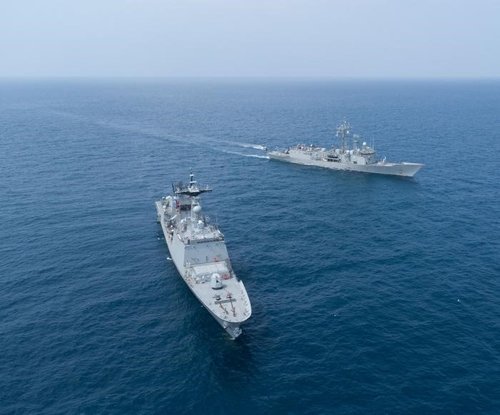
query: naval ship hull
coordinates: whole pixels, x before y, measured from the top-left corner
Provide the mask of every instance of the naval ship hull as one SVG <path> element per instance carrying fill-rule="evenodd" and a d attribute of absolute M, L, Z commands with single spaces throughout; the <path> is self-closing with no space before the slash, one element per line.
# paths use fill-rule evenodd
<path fill-rule="evenodd" d="M 198 290 L 195 282 L 189 272 L 190 270 L 185 265 L 185 254 L 186 246 L 176 233 L 172 233 L 168 231 L 164 218 L 164 212 L 161 201 L 155 202 L 157 213 L 157 221 L 161 225 L 164 237 L 172 260 L 179 274 L 193 294 L 203 306 L 221 326 L 230 336 L 233 339 L 237 338 L 242 332 L 240 325 L 250 317 L 251 313 L 251 307 L 247 295 L 246 290 L 242 282 L 238 281 L 239 286 L 244 298 L 248 302 L 249 312 L 244 318 L 237 322 L 224 319 L 217 315 L 207 303 L 207 296 Z"/>
<path fill-rule="evenodd" d="M 375 174 L 390 175 L 408 177 L 413 177 L 423 166 L 423 164 L 406 162 L 402 163 L 398 163 L 380 162 L 372 164 L 368 164 L 364 165 L 344 162 L 333 162 L 322 159 L 314 159 L 309 156 L 304 155 L 292 156 L 286 153 L 277 151 L 273 151 L 268 153 L 269 158 L 275 160 L 304 165 L 321 167 L 335 170 L 350 171 Z"/>

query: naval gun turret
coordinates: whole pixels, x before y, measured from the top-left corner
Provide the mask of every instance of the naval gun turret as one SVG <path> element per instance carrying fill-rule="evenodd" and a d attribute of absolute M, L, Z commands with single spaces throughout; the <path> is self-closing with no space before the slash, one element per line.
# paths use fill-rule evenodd
<path fill-rule="evenodd" d="M 207 186 L 200 186 L 191 172 L 188 185 L 181 182 L 172 185 L 173 194 L 164 197 L 156 203 L 158 221 L 162 227 L 171 258 L 181 276 L 192 292 L 215 319 L 226 331 L 233 338 L 238 337 L 242 331 L 240 325 L 250 318 L 252 312 L 249 298 L 242 281 L 238 279 L 232 267 L 225 243 L 224 236 L 217 226 L 209 221 L 202 213 L 202 207 L 200 201 L 200 195 L 213 190 Z"/>
<path fill-rule="evenodd" d="M 279 150 L 267 152 L 270 159 L 305 165 L 322 167 L 334 170 L 338 170 L 359 172 L 377 174 L 413 177 L 424 165 L 420 163 L 402 162 L 398 163 L 392 162 L 387 162 L 385 158 L 379 159 L 376 154 L 374 146 L 369 146 L 364 140 L 360 148 L 359 143 L 360 137 L 356 135 L 351 135 L 351 125 L 345 120 L 336 128 L 336 135 L 339 141 L 339 147 L 333 147 L 329 149 L 325 149 L 314 145 L 306 146 L 300 144 L 281 151 Z M 352 141 L 352 145 L 348 144 Z"/>

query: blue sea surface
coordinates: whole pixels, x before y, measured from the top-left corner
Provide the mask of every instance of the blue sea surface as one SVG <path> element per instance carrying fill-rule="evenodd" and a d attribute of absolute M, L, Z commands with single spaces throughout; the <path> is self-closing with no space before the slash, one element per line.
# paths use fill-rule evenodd
<path fill-rule="evenodd" d="M 1 80 L 0 91 L 0 414 L 194 414 L 439 414 L 500 414 L 500 81 L 404 81 L 110 80 Z M 169 192 L 171 181 L 187 180 L 190 169 L 215 191 L 203 197 L 205 210 L 223 230 L 236 274 L 245 282 L 254 312 L 241 337 L 233 342 L 197 301 L 176 272 L 157 221 L 153 201 Z M 345 118 L 388 160 L 426 163 L 414 179 L 337 172 L 271 161 L 258 146 L 283 147 L 298 143 L 333 144 L 336 125 Z"/>

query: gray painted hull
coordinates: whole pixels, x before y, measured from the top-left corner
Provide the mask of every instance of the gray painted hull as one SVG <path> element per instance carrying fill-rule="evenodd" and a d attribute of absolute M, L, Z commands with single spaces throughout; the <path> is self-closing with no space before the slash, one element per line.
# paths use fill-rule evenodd
<path fill-rule="evenodd" d="M 270 159 L 275 160 L 298 164 L 326 168 L 334 170 L 359 172 L 366 173 L 386 175 L 393 175 L 397 176 L 412 177 L 423 167 L 423 164 L 415 163 L 406 163 L 408 162 L 398 163 L 380 162 L 375 164 L 361 165 L 351 163 L 339 162 L 332 162 L 321 159 L 314 159 L 307 155 L 292 156 L 292 155 L 277 151 L 272 151 L 267 153 Z"/>
<path fill-rule="evenodd" d="M 234 300 L 243 303 L 243 307 L 239 312 L 238 318 L 223 318 L 220 308 L 215 303 L 212 296 L 213 292 L 203 284 L 196 283 L 196 276 L 194 271 L 197 265 L 206 267 L 222 265 L 222 262 L 212 261 L 207 257 L 213 258 L 214 253 L 223 256 L 228 256 L 224 243 L 218 245 L 214 251 L 213 247 L 204 249 L 201 255 L 209 260 L 202 264 L 190 263 L 186 263 L 187 254 L 190 249 L 197 248 L 195 244 L 186 245 L 177 231 L 172 233 L 168 231 L 165 218 L 165 210 L 160 200 L 155 203 L 157 212 L 157 219 L 161 226 L 171 258 L 177 269 L 181 277 L 194 295 L 212 316 L 233 339 L 239 336 L 242 332 L 240 325 L 251 316 L 251 307 L 246 290 L 242 282 L 237 280 L 235 276 L 226 282 L 233 292 L 237 293 Z"/>

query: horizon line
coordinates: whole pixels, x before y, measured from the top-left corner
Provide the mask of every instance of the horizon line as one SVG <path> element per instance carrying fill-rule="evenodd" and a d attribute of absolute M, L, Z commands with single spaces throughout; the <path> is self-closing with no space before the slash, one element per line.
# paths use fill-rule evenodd
<path fill-rule="evenodd" d="M 43 75 L 39 76 L 31 75 L 0 75 L 0 80 L 114 80 L 118 81 L 123 80 L 224 80 L 258 80 L 311 81 L 500 81 L 500 75 L 494 76 L 331 76 L 327 75 L 323 76 L 308 76 L 304 75 L 294 76 L 260 75 L 208 75 L 204 76 L 196 75 L 160 75 L 156 76 L 146 75 L 124 75 L 120 76 L 104 75 Z"/>

